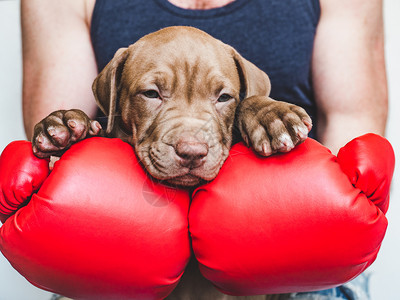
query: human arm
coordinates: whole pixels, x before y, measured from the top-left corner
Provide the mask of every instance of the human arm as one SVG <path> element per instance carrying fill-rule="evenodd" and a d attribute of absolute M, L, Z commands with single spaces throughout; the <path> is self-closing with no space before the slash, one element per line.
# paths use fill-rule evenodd
<path fill-rule="evenodd" d="M 314 48 L 312 65 L 313 83 L 318 110 L 317 129 L 317 135 L 320 141 L 336 154 L 338 149 L 354 137 L 370 132 L 384 135 L 388 108 L 386 74 L 385 70 L 382 7 L 382 0 L 363 1 L 359 0 L 339 0 L 335 1 L 321 0 L 321 18 L 317 30 Z"/>
<path fill-rule="evenodd" d="M 96 106 L 91 89 L 92 83 L 97 74 L 97 69 L 90 38 L 90 20 L 94 1 L 70 0 L 66 1 L 54 0 L 21 0 L 21 16 L 23 55 L 23 114 L 26 136 L 31 139 L 34 125 L 54 110 L 78 108 L 84 111 L 91 117 L 95 116 Z"/>

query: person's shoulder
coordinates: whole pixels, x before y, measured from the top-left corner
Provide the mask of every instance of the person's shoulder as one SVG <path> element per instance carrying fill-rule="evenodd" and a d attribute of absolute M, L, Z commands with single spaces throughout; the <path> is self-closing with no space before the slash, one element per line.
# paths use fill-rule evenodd
<path fill-rule="evenodd" d="M 360 16 L 370 12 L 376 11 L 376 9 L 382 7 L 383 3 L 383 0 L 367 0 L 369 1 L 361 0 L 337 0 L 333 1 L 329 0 L 319 0 L 321 8 L 322 13 L 328 13 L 332 11 L 336 11 L 344 13 L 349 12 L 354 14 L 354 17 Z"/>
<path fill-rule="evenodd" d="M 88 24 L 92 23 L 91 22 L 93 12 L 96 1 L 97 0 L 84 0 L 84 4 L 85 14 L 84 16 L 87 23 Z"/>
<path fill-rule="evenodd" d="M 21 9 L 23 13 L 27 14 L 42 15 L 42 16 L 49 15 L 60 17 L 67 17 L 71 16 L 72 18 L 84 20 L 88 24 L 90 23 L 92 14 L 96 0 L 71 0 L 65 1 L 43 0 L 21 0 Z"/>

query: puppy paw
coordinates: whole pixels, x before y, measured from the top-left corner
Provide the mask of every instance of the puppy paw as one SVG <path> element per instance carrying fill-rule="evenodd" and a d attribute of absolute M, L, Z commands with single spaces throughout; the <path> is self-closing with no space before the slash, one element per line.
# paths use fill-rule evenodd
<path fill-rule="evenodd" d="M 266 97 L 255 96 L 245 99 L 238 107 L 236 119 L 242 138 L 248 146 L 252 146 L 257 153 L 264 156 L 268 156 L 277 152 L 287 152 L 291 150 L 298 144 L 302 142 L 307 138 L 308 134 L 312 127 L 312 123 L 311 119 L 304 109 L 298 106 L 284 102 L 276 101 Z"/>
<path fill-rule="evenodd" d="M 34 134 L 32 140 L 32 145 L 34 154 L 39 157 L 42 158 L 53 156 L 60 156 L 73 144 L 90 136 L 99 135 L 102 130 L 101 125 L 96 121 L 92 120 L 83 112 L 80 110 L 75 109 L 71 110 L 60 110 L 52 113 L 34 126 Z"/>

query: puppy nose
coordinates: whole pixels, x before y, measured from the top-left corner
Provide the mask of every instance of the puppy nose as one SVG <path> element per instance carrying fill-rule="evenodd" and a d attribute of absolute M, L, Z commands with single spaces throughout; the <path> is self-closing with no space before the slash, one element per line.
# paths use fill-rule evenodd
<path fill-rule="evenodd" d="M 207 143 L 198 140 L 192 139 L 183 139 L 185 138 L 179 140 L 175 146 L 175 150 L 176 154 L 180 157 L 180 161 L 181 165 L 187 167 L 189 166 L 194 167 L 198 167 L 204 163 L 203 159 L 208 153 L 208 147 Z"/>

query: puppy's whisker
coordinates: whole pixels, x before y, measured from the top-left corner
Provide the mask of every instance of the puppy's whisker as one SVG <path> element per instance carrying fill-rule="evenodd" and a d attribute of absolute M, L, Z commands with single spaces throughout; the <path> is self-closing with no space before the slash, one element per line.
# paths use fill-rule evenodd
<path fill-rule="evenodd" d="M 98 120 L 106 120 L 110 117 L 108 116 L 100 116 L 95 118 Z M 123 115 L 119 114 L 113 114 L 110 116 L 115 117 L 120 117 Z"/>

